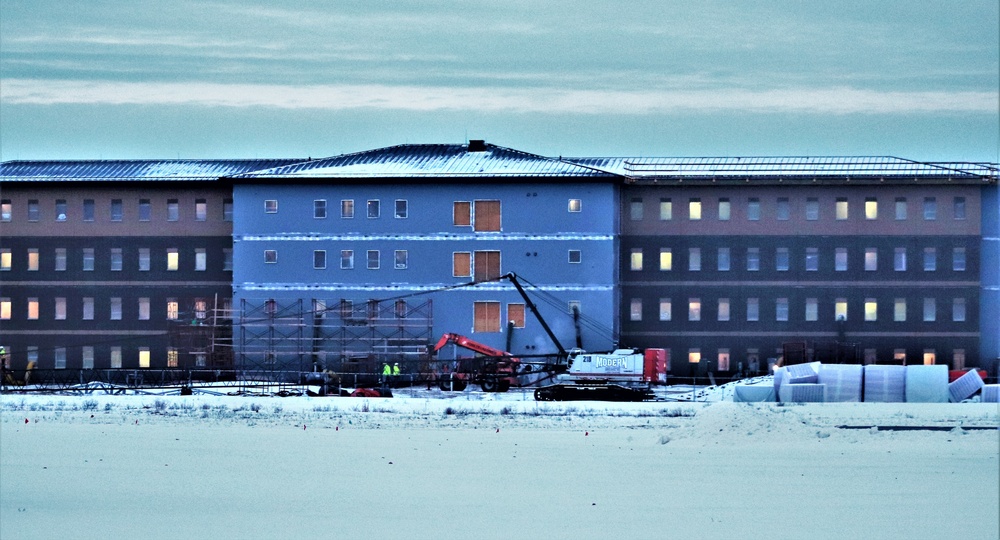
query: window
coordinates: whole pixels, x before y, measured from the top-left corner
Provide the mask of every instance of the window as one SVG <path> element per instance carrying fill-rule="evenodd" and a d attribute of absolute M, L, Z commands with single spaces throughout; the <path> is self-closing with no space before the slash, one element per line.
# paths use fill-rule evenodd
<path fill-rule="evenodd" d="M 906 271 L 907 263 L 906 248 L 902 247 L 897 247 L 894 251 L 894 271 Z"/>
<path fill-rule="evenodd" d="M 207 316 L 207 300 L 200 298 L 195 300 L 194 305 L 195 317 L 198 319 L 205 319 Z"/>
<path fill-rule="evenodd" d="M 149 348 L 145 347 L 140 347 L 138 353 L 138 358 L 139 368 L 149 368 L 151 359 L 150 354 Z"/>
<path fill-rule="evenodd" d="M 873 348 L 867 348 L 863 350 L 864 358 L 864 364 L 866 365 L 875 364 L 877 360 L 877 350 Z"/>
<path fill-rule="evenodd" d="M 346 199 L 341 201 L 341 219 L 350 219 L 354 218 L 354 203 L 353 199 Z"/>
<path fill-rule="evenodd" d="M 112 297 L 110 300 L 110 320 L 122 320 L 122 299 L 119 297 Z"/>
<path fill-rule="evenodd" d="M 380 265 L 380 255 L 379 250 L 367 250 L 367 269 L 379 269 Z"/>
<path fill-rule="evenodd" d="M 278 213 L 278 200 L 264 200 L 265 209 L 265 213 Z"/>
<path fill-rule="evenodd" d="M 864 320 L 869 322 L 873 321 L 877 321 L 877 300 L 874 298 L 866 298 L 864 305 Z"/>
<path fill-rule="evenodd" d="M 473 230 L 481 232 L 496 232 L 501 230 L 501 206 L 499 200 L 479 200 L 474 202 L 473 215 L 474 219 Z"/>
<path fill-rule="evenodd" d="M 151 253 L 149 248 L 139 248 L 138 252 L 139 254 L 139 271 L 149 271 L 151 264 Z"/>
<path fill-rule="evenodd" d="M 671 248 L 660 248 L 659 267 L 661 271 L 672 271 L 672 252 Z"/>
<path fill-rule="evenodd" d="M 693 272 L 701 270 L 701 248 L 689 248 L 689 261 L 688 270 Z"/>
<path fill-rule="evenodd" d="M 902 197 L 897 197 L 895 200 L 895 220 L 900 221 L 907 219 L 907 199 Z"/>
<path fill-rule="evenodd" d="M 397 199 L 395 202 L 395 218 L 400 219 L 404 219 L 408 217 L 408 200 Z"/>
<path fill-rule="evenodd" d="M 95 254 L 93 248 L 83 248 L 82 252 L 83 254 L 82 269 L 85 271 L 93 271 L 95 264 Z"/>
<path fill-rule="evenodd" d="M 965 298 L 954 298 L 952 308 L 952 320 L 956 322 L 962 322 L 966 321 L 966 302 Z"/>
<path fill-rule="evenodd" d="M 755 221 L 760 220 L 761 212 L 760 203 L 758 198 L 750 198 L 748 202 L 748 210 L 747 214 L 750 221 Z"/>
<path fill-rule="evenodd" d="M 66 369 L 67 352 L 65 347 L 56 347 L 54 350 L 54 369 Z"/>
<path fill-rule="evenodd" d="M 264 250 L 264 262 L 267 264 L 275 264 L 277 261 L 277 250 Z"/>
<path fill-rule="evenodd" d="M 582 262 L 582 254 L 581 250 L 568 250 L 568 262 L 572 264 L 578 264 Z"/>
<path fill-rule="evenodd" d="M 232 199 L 224 199 L 222 207 L 223 211 L 223 221 L 229 222 L 233 222 L 233 212 L 234 208 Z"/>
<path fill-rule="evenodd" d="M 953 203 L 953 218 L 956 220 L 966 220 L 966 201 L 965 197 L 955 197 Z"/>
<path fill-rule="evenodd" d="M 630 301 L 630 321 L 642 321 L 642 298 L 632 298 Z"/>
<path fill-rule="evenodd" d="M 819 263 L 819 255 L 818 248 L 814 247 L 806 247 L 805 267 L 806 271 L 818 271 Z"/>
<path fill-rule="evenodd" d="M 731 216 L 731 204 L 729 198 L 719 198 L 718 215 L 718 219 L 721 221 L 726 221 L 730 220 Z"/>
<path fill-rule="evenodd" d="M 630 219 L 633 221 L 641 221 L 643 218 L 643 202 L 641 198 L 632 198 L 630 202 Z M 662 204 L 661 206 L 661 214 L 662 212 Z"/>
<path fill-rule="evenodd" d="M 223 271 L 233 271 L 233 252 L 232 248 L 223 248 Z"/>
<path fill-rule="evenodd" d="M 835 302 L 835 321 L 846 321 L 848 313 L 848 306 L 846 298 L 837 298 Z"/>
<path fill-rule="evenodd" d="M 718 271 L 730 271 L 730 248 L 726 247 L 719 247 L 717 255 L 717 267 Z"/>
<path fill-rule="evenodd" d="M 467 201 L 458 201 L 453 203 L 453 225 L 458 226 L 471 226 L 471 203 Z"/>
<path fill-rule="evenodd" d="M 700 198 L 693 198 L 689 200 L 689 220 L 695 221 L 697 220 L 701 220 L 702 216 L 702 204 Z"/>
<path fill-rule="evenodd" d="M 174 248 L 167 248 L 167 271 L 177 271 L 179 268 L 179 253 L 178 249 Z"/>
<path fill-rule="evenodd" d="M 790 263 L 789 249 L 784 247 L 779 247 L 776 251 L 776 271 L 788 271 Z"/>
<path fill-rule="evenodd" d="M 896 364 L 905 365 L 906 361 L 906 349 L 894 349 L 893 356 L 893 360 Z"/>
<path fill-rule="evenodd" d="M 82 346 L 82 369 L 94 369 L 94 346 Z"/>
<path fill-rule="evenodd" d="M 877 271 L 878 265 L 877 248 L 865 248 L 865 257 L 864 259 L 865 271 Z"/>
<path fill-rule="evenodd" d="M 375 219 L 380 217 L 380 200 L 367 200 L 367 217 L 370 219 Z"/>
<path fill-rule="evenodd" d="M 660 298 L 659 301 L 659 316 L 658 314 L 659 321 L 671 321 L 672 317 L 672 305 L 671 298 Z M 641 308 L 640 311 L 641 314 Z"/>
<path fill-rule="evenodd" d="M 659 208 L 659 219 L 662 221 L 667 221 L 672 220 L 672 200 L 669 198 L 661 198 Z M 632 199 L 634 204 L 637 200 L 639 204 L 638 210 L 639 214 L 638 220 L 642 218 L 642 210 L 641 199 Z"/>
<path fill-rule="evenodd" d="M 508 323 L 513 323 L 514 328 L 525 328 L 525 304 L 521 303 L 509 303 L 507 306 L 507 311 L 508 315 L 507 319 Z"/>
<path fill-rule="evenodd" d="M 835 248 L 835 271 L 847 271 L 848 267 L 848 254 L 846 248 Z"/>
<path fill-rule="evenodd" d="M 65 271 L 67 263 L 67 250 L 64 248 L 56 248 L 55 253 L 55 264 L 54 271 Z"/>
<path fill-rule="evenodd" d="M 778 220 L 790 220 L 790 203 L 788 198 L 778 198 L 777 201 L 776 216 Z"/>
<path fill-rule="evenodd" d="M 114 199 L 111 201 L 110 214 L 110 218 L 112 222 L 121 222 L 123 219 L 123 201 L 120 199 Z"/>
<path fill-rule="evenodd" d="M 932 322 L 936 320 L 936 298 L 923 298 L 923 321 L 928 322 Z"/>
<path fill-rule="evenodd" d="M 953 271 L 966 271 L 966 251 L 964 247 L 954 247 L 953 252 L 952 263 Z"/>
<path fill-rule="evenodd" d="M 643 250 L 640 248 L 632 248 L 630 252 L 630 270 L 635 271 L 641 271 L 643 268 Z"/>
<path fill-rule="evenodd" d="M 473 259 L 473 269 L 474 279 L 478 281 L 491 280 L 501 277 L 501 262 L 500 251 L 475 251 Z"/>
<path fill-rule="evenodd" d="M 40 210 L 38 200 L 28 200 L 28 222 L 36 222 L 40 220 Z"/>
<path fill-rule="evenodd" d="M 195 206 L 195 217 L 196 221 L 203 222 L 207 220 L 207 203 L 206 199 L 196 199 Z"/>
<path fill-rule="evenodd" d="M 111 251 L 110 267 L 111 271 L 121 271 L 123 268 L 123 254 L 121 248 L 112 248 Z"/>
<path fill-rule="evenodd" d="M 849 216 L 849 211 L 848 200 L 845 198 L 837 198 L 835 204 L 835 216 L 836 220 L 847 220 Z"/>
<path fill-rule="evenodd" d="M 936 213 L 937 209 L 936 204 L 936 198 L 932 197 L 925 197 L 923 205 L 923 212 L 924 220 L 930 221 L 932 220 L 936 220 Z"/>
<path fill-rule="evenodd" d="M 789 307 L 788 298 L 776 298 L 776 321 L 785 322 L 789 320 Z"/>
<path fill-rule="evenodd" d="M 12 221 L 12 203 L 10 199 L 3 199 L 0 203 L 0 222 L 8 222 Z"/>
<path fill-rule="evenodd" d="M 55 305 L 54 316 L 55 320 L 65 320 L 67 315 L 66 306 L 66 297 L 55 297 Z"/>
<path fill-rule="evenodd" d="M 876 198 L 865 198 L 865 220 L 876 220 L 878 216 L 878 204 Z"/>
<path fill-rule="evenodd" d="M 326 250 L 313 250 L 313 265 L 314 269 L 326 269 Z"/>
<path fill-rule="evenodd" d="M 167 368 L 175 368 L 179 366 L 179 352 L 177 348 L 171 347 L 167 347 Z"/>
<path fill-rule="evenodd" d="M 490 301 L 476 301 L 474 304 L 474 323 L 473 332 L 498 332 L 501 330 L 500 317 L 500 302 Z"/>
<path fill-rule="evenodd" d="M 953 364 L 952 369 L 957 370 L 964 370 L 965 368 L 966 355 L 964 349 L 953 349 Z"/>
<path fill-rule="evenodd" d="M 923 267 L 924 271 L 936 271 L 936 248 L 932 247 L 924 248 L 923 257 Z"/>
<path fill-rule="evenodd" d="M 455 252 L 453 255 L 453 277 L 471 277 L 471 252 Z"/>
<path fill-rule="evenodd" d="M 818 321 L 818 298 L 807 298 L 805 306 L 805 321 Z"/>
<path fill-rule="evenodd" d="M 327 200 L 314 200 L 314 219 L 323 219 L 327 218 Z"/>
<path fill-rule="evenodd" d="M 122 348 L 119 346 L 112 346 L 110 350 L 109 364 L 112 369 L 120 369 L 122 366 Z"/>
<path fill-rule="evenodd" d="M 150 199 L 140 199 L 139 204 L 139 222 L 147 222 L 151 221 L 151 203 Z"/>
<path fill-rule="evenodd" d="M 760 271 L 760 253 L 759 248 L 752 247 L 747 249 L 747 268 L 746 266 L 747 271 Z"/>
<path fill-rule="evenodd" d="M 700 363 L 702 358 L 701 354 L 700 349 L 696 348 L 690 348 L 688 354 L 688 360 L 689 364 L 696 364 Z"/>
<path fill-rule="evenodd" d="M 906 322 L 907 303 L 905 298 L 894 298 L 894 321 L 899 322 Z"/>
<path fill-rule="evenodd" d="M 717 356 L 717 367 L 718 371 L 730 371 L 730 354 L 729 349 L 719 349 Z"/>
<path fill-rule="evenodd" d="M 730 321 L 730 298 L 721 298 L 718 300 L 717 319 L 719 321 Z"/>
<path fill-rule="evenodd" d="M 689 298 L 689 321 L 701 321 L 701 302 L 699 298 Z"/>
<path fill-rule="evenodd" d="M 12 315 L 12 300 L 8 297 L 0 298 L 0 320 L 10 320 Z"/>
<path fill-rule="evenodd" d="M 149 320 L 151 313 L 151 307 L 150 298 L 146 297 L 142 297 L 138 299 L 138 320 Z"/>
<path fill-rule="evenodd" d="M 746 317 L 747 321 L 759 321 L 759 298 L 747 298 L 747 304 Z"/>
<path fill-rule="evenodd" d="M 67 220 L 67 204 L 65 199 L 57 199 L 55 202 L 55 209 L 56 221 L 63 222 Z"/>
<path fill-rule="evenodd" d="M 205 248 L 196 248 L 195 253 L 195 271 L 205 271 L 207 268 L 207 253 Z"/>
<path fill-rule="evenodd" d="M 576 212 L 580 212 L 582 208 L 582 201 L 579 199 L 569 199 L 568 204 L 568 212 L 574 213 Z"/>
<path fill-rule="evenodd" d="M 819 203 L 818 198 L 807 198 L 806 202 L 805 211 L 806 220 L 811 221 L 815 221 L 819 219 Z"/>
<path fill-rule="evenodd" d="M 10 248 L 2 248 L 0 251 L 0 270 L 5 271 L 11 270 L 12 266 L 12 254 Z"/>
<path fill-rule="evenodd" d="M 394 269 L 406 269 L 408 266 L 408 250 L 394 250 Z"/>
<path fill-rule="evenodd" d="M 94 320 L 94 297 L 84 297 L 82 300 L 82 320 Z"/>
<path fill-rule="evenodd" d="M 353 250 L 341 250 L 341 263 L 340 265 L 341 269 L 354 269 L 354 254 Z"/>
<path fill-rule="evenodd" d="M 166 303 L 167 315 L 167 320 L 177 320 L 179 317 L 179 304 L 177 299 L 172 298 L 168 298 Z"/>
<path fill-rule="evenodd" d="M 923 365 L 932 365 L 936 364 L 936 351 L 933 349 L 924 349 L 923 354 Z"/>
<path fill-rule="evenodd" d="M 95 219 L 95 201 L 92 199 L 85 199 L 83 202 L 83 220 L 86 222 L 93 222 Z"/>
<path fill-rule="evenodd" d="M 28 261 L 27 270 L 32 271 L 39 271 L 39 252 L 37 248 L 29 248 L 27 251 L 28 257 Z"/>

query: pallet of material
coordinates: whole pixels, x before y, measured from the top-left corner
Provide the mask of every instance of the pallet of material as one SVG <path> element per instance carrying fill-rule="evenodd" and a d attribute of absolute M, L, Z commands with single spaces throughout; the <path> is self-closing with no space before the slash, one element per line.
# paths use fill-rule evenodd
<path fill-rule="evenodd" d="M 818 383 L 826 385 L 826 402 L 861 402 L 862 395 L 863 366 L 847 364 L 822 364 L 819 368 Z"/>
<path fill-rule="evenodd" d="M 795 384 L 788 383 L 781 385 L 779 392 L 782 403 L 801 403 L 814 402 L 821 403 L 826 401 L 826 385 L 820 384 Z"/>
<path fill-rule="evenodd" d="M 905 390 L 906 380 L 906 367 L 895 365 L 869 365 L 864 367 L 864 402 L 904 402 L 906 398 Z"/>
<path fill-rule="evenodd" d="M 981 402 L 996 403 L 1000 402 L 1000 384 L 990 384 L 988 385 L 984 385 L 982 391 L 982 395 Z"/>
<path fill-rule="evenodd" d="M 737 384 L 734 389 L 734 402 L 776 402 L 775 388 L 769 384 Z"/>
<path fill-rule="evenodd" d="M 948 385 L 949 397 L 950 401 L 955 402 L 960 402 L 971 397 L 978 392 L 984 387 L 984 382 L 977 370 L 971 370 L 952 382 Z"/>
<path fill-rule="evenodd" d="M 945 403 L 949 402 L 948 377 L 948 366 L 940 364 L 938 365 L 918 365 L 906 366 L 906 377 L 905 388 L 906 402 L 933 403 Z"/>

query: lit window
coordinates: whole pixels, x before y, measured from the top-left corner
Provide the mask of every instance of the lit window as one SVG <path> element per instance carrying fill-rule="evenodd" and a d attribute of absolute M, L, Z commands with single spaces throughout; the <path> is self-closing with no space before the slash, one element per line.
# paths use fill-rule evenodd
<path fill-rule="evenodd" d="M 721 298 L 718 300 L 718 304 L 717 317 L 718 321 L 730 321 L 730 302 L 729 298 Z"/>
<path fill-rule="evenodd" d="M 197 248 L 195 251 L 195 271 L 206 271 L 207 267 L 207 254 L 206 249 L 202 248 Z"/>
<path fill-rule="evenodd" d="M 953 249 L 953 262 L 952 266 L 954 271 L 966 271 L 966 251 L 964 247 L 957 247 Z"/>
<path fill-rule="evenodd" d="M 341 218 L 346 219 L 350 219 L 354 218 L 354 199 L 346 199 L 341 201 Z"/>
<path fill-rule="evenodd" d="M 455 252 L 453 255 L 453 277 L 471 277 L 471 252 Z"/>
<path fill-rule="evenodd" d="M 701 354 L 700 349 L 692 348 L 694 349 L 689 349 L 688 356 L 688 362 L 691 364 L 697 364 L 701 362 Z"/>
<path fill-rule="evenodd" d="M 777 220 L 790 220 L 790 203 L 788 198 L 778 198 L 777 202 L 776 215 Z"/>
<path fill-rule="evenodd" d="M 522 303 L 511 303 L 507 305 L 508 318 L 507 316 L 508 323 L 513 323 L 514 328 L 525 328 L 525 305 Z"/>
<path fill-rule="evenodd" d="M 94 297 L 84 297 L 82 300 L 82 320 L 94 320 Z"/>
<path fill-rule="evenodd" d="M 150 352 L 149 348 L 141 347 L 139 350 L 139 354 L 138 358 L 139 368 L 150 368 L 151 359 Z"/>
<path fill-rule="evenodd" d="M 380 200 L 367 200 L 367 217 L 371 219 L 380 218 Z"/>
<path fill-rule="evenodd" d="M 907 265 L 907 261 L 906 248 L 902 247 L 898 247 L 894 249 L 894 271 L 906 271 Z"/>
<path fill-rule="evenodd" d="M 5 222 L 10 222 L 12 219 L 12 204 L 11 200 L 7 199 L 3 199 L 0 203 L 0 221 Z"/>
<path fill-rule="evenodd" d="M 936 248 L 932 247 L 924 248 L 923 259 L 923 267 L 924 271 L 936 271 Z"/>
<path fill-rule="evenodd" d="M 354 269 L 354 255 L 353 250 L 341 250 L 341 269 Z"/>
<path fill-rule="evenodd" d="M 222 207 L 223 211 L 223 221 L 229 222 L 233 222 L 233 212 L 234 208 L 232 199 L 224 199 Z"/>
<path fill-rule="evenodd" d="M 731 216 L 731 204 L 728 198 L 723 198 L 719 200 L 718 215 L 718 219 L 721 221 L 726 221 L 730 220 Z"/>
<path fill-rule="evenodd" d="M 10 298 L 6 297 L 0 299 L 0 320 L 10 320 L 12 313 L 12 302 Z"/>
<path fill-rule="evenodd" d="M 139 248 L 139 271 L 149 271 L 151 264 L 151 252 L 149 248 Z"/>
<path fill-rule="evenodd" d="M 233 271 L 233 250 L 230 248 L 223 248 L 223 271 Z"/>
<path fill-rule="evenodd" d="M 314 200 L 314 219 L 325 219 L 327 216 L 327 200 Z"/>
<path fill-rule="evenodd" d="M 835 271 L 846 271 L 848 268 L 848 254 L 846 248 L 835 248 Z"/>
<path fill-rule="evenodd" d="M 818 271 L 819 265 L 819 255 L 818 248 L 810 247 L 806 248 L 805 269 L 807 271 Z"/>
<path fill-rule="evenodd" d="M 752 247 L 747 249 L 747 271 L 760 271 L 760 253 L 759 248 Z"/>
<path fill-rule="evenodd" d="M 406 269 L 408 266 L 408 250 L 394 250 L 394 269 Z"/>
<path fill-rule="evenodd" d="M 167 368 L 175 368 L 179 366 L 179 354 L 178 349 L 170 346 L 167 350 Z"/>
<path fill-rule="evenodd" d="M 894 349 L 893 358 L 894 363 L 901 365 L 906 365 L 906 349 Z"/>
<path fill-rule="evenodd" d="M 837 198 L 835 204 L 835 216 L 836 220 L 847 220 L 849 216 L 849 211 L 848 200 L 845 198 Z"/>
<path fill-rule="evenodd" d="M 672 252 L 671 248 L 660 248 L 659 267 L 661 271 L 668 271 L 672 270 Z"/>
<path fill-rule="evenodd" d="M 473 332 L 501 332 L 500 311 L 500 302 L 484 301 L 476 301 L 474 304 L 474 323 Z"/>
<path fill-rule="evenodd" d="M 83 220 L 86 222 L 93 222 L 95 219 L 95 201 L 92 199 L 85 199 L 83 202 Z"/>
<path fill-rule="evenodd" d="M 139 222 L 147 222 L 151 221 L 151 203 L 150 199 L 140 199 L 139 204 Z"/>
<path fill-rule="evenodd" d="M 805 308 L 805 321 L 818 321 L 818 299 L 814 298 L 807 298 Z"/>
<path fill-rule="evenodd" d="M 151 310 L 150 298 L 146 297 L 142 297 L 138 299 L 138 320 L 150 320 Z"/>
<path fill-rule="evenodd" d="M 865 248 L 865 271 L 877 271 L 877 248 Z"/>
<path fill-rule="evenodd" d="M 783 322 L 788 321 L 789 317 L 789 304 L 787 298 L 776 298 L 776 321 Z"/>
<path fill-rule="evenodd" d="M 581 263 L 582 259 L 582 254 L 581 250 L 568 250 L 568 262 L 572 264 L 577 264 Z"/>
<path fill-rule="evenodd" d="M 873 198 L 866 198 L 865 203 L 865 220 L 876 220 L 878 216 L 878 206 L 877 199 Z"/>
<path fill-rule="evenodd" d="M 805 210 L 806 220 L 811 221 L 815 221 L 819 219 L 819 202 L 817 198 L 807 198 L 806 203 Z"/>
<path fill-rule="evenodd" d="M 689 248 L 688 266 L 688 270 L 693 272 L 696 271 L 701 271 L 701 248 Z"/>
<path fill-rule="evenodd" d="M 642 321 L 642 298 L 632 298 L 630 302 L 630 321 Z"/>
<path fill-rule="evenodd" d="M 579 199 L 569 199 L 568 204 L 568 212 L 580 212 L 582 208 L 582 201 Z"/>
<path fill-rule="evenodd" d="M 672 303 L 670 298 L 659 298 L 659 321 L 671 321 L 672 317 Z"/>
<path fill-rule="evenodd" d="M 730 271 L 730 248 L 726 247 L 719 247 L 717 254 L 717 267 L 718 271 Z"/>
<path fill-rule="evenodd" d="M 965 197 L 955 197 L 953 207 L 953 218 L 956 220 L 962 220 L 966 219 L 966 201 Z"/>
<path fill-rule="evenodd" d="M 838 298 L 835 302 L 835 320 L 840 321 L 846 321 L 848 314 L 848 307 L 847 300 L 843 298 Z"/>
<path fill-rule="evenodd" d="M 54 318 L 57 320 L 65 320 L 67 315 L 66 304 L 66 297 L 55 297 L 55 314 Z"/>
<path fill-rule="evenodd" d="M 789 271 L 790 260 L 789 249 L 784 247 L 779 247 L 776 251 L 776 271 Z"/>
<path fill-rule="evenodd" d="M 936 199 L 933 197 L 927 197 L 924 199 L 923 210 L 924 220 L 936 220 L 936 213 L 937 209 L 936 204 Z"/>
<path fill-rule="evenodd" d="M 177 271 L 179 268 L 179 253 L 178 249 L 174 248 L 167 248 L 167 271 Z"/>
<path fill-rule="evenodd" d="M 923 321 L 927 322 L 931 322 L 936 321 L 936 298 L 923 298 Z"/>
<path fill-rule="evenodd" d="M 277 213 L 278 209 L 278 200 L 265 200 L 265 213 Z"/>
<path fill-rule="evenodd" d="M 759 298 L 747 298 L 747 321 L 759 321 Z"/>
<path fill-rule="evenodd" d="M 123 219 L 123 201 L 120 199 L 114 199 L 111 201 L 110 218 L 112 222 L 121 222 Z"/>
<path fill-rule="evenodd" d="M 198 319 L 205 319 L 207 316 L 207 301 L 200 298 L 195 300 L 194 305 L 195 317 Z"/>
<path fill-rule="evenodd" d="M 2 248 L 0 251 L 0 270 L 5 271 L 11 270 L 12 266 L 12 251 L 8 248 Z"/>
<path fill-rule="evenodd" d="M 195 205 L 195 215 L 196 221 L 200 221 L 202 222 L 207 220 L 207 201 L 204 199 L 197 199 Z"/>
<path fill-rule="evenodd" d="M 395 202 L 395 218 L 400 219 L 404 219 L 408 217 L 408 204 L 407 200 L 396 199 Z"/>
<path fill-rule="evenodd" d="M 702 216 L 702 204 L 700 199 L 696 198 L 689 200 L 689 220 L 701 220 Z"/>
<path fill-rule="evenodd" d="M 28 248 L 28 261 L 27 270 L 32 271 L 39 271 L 39 253 L 38 249 L 34 248 Z"/>
<path fill-rule="evenodd" d="M 761 209 L 759 199 L 755 198 L 750 198 L 748 202 L 748 210 L 747 214 L 750 221 L 755 221 L 760 220 L 761 214 Z"/>
<path fill-rule="evenodd" d="M 119 297 L 112 297 L 110 300 L 110 320 L 122 320 L 122 299 Z"/>
<path fill-rule="evenodd" d="M 906 198 L 899 197 L 895 199 L 895 219 L 898 221 L 907 220 L 907 202 Z"/>
<path fill-rule="evenodd" d="M 93 248 L 83 248 L 82 253 L 83 253 L 82 268 L 85 271 L 93 271 L 95 266 L 95 253 Z"/>
<path fill-rule="evenodd" d="M 38 200 L 28 200 L 28 222 L 36 222 L 40 220 L 40 210 Z"/>
<path fill-rule="evenodd" d="M 864 305 L 864 321 L 877 321 L 877 303 L 876 299 L 872 298 L 866 298 Z"/>
<path fill-rule="evenodd" d="M 906 322 L 907 303 L 905 298 L 894 298 L 894 321 L 899 322 Z"/>
<path fill-rule="evenodd" d="M 936 365 L 936 351 L 933 349 L 924 349 L 923 356 L 923 365 Z"/>
<path fill-rule="evenodd" d="M 953 298 L 952 315 L 952 320 L 956 322 L 964 322 L 966 319 L 966 303 L 965 298 Z"/>
<path fill-rule="evenodd" d="M 172 320 L 177 320 L 179 317 L 179 302 L 175 299 L 167 299 L 167 305 L 166 303 L 167 313 L 167 319 Z"/>
<path fill-rule="evenodd" d="M 277 262 L 277 250 L 264 250 L 264 262 L 267 264 L 273 264 Z"/>
<path fill-rule="evenodd" d="M 661 198 L 659 206 L 659 220 L 664 221 L 672 220 L 672 200 L 669 198 Z M 639 203 L 639 208 L 640 220 L 641 218 L 641 199 L 638 199 Z"/>
<path fill-rule="evenodd" d="M 717 367 L 718 371 L 730 371 L 730 354 L 729 349 L 719 349 L 717 356 Z"/>
<path fill-rule="evenodd" d="M 630 254 L 630 269 L 633 271 L 641 271 L 643 268 L 643 252 L 641 248 L 632 248 Z"/>
<path fill-rule="evenodd" d="M 67 205 L 66 200 L 62 199 L 57 199 L 55 202 L 55 207 L 56 221 L 63 222 L 67 220 Z"/>
<path fill-rule="evenodd" d="M 643 203 L 641 198 L 633 198 L 630 202 L 630 219 L 633 221 L 641 221 L 643 218 Z M 662 205 L 661 207 L 661 213 L 662 211 Z"/>
<path fill-rule="evenodd" d="M 314 269 L 326 269 L 326 250 L 314 250 L 313 255 L 313 263 Z"/>
<path fill-rule="evenodd" d="M 380 265 L 380 254 L 379 250 L 367 250 L 367 269 L 379 269 Z"/>
<path fill-rule="evenodd" d="M 121 248 L 111 248 L 111 254 L 110 267 L 111 271 L 121 271 L 123 268 L 123 254 Z"/>
<path fill-rule="evenodd" d="M 690 298 L 689 301 L 689 321 L 701 321 L 701 302 L 699 298 Z"/>

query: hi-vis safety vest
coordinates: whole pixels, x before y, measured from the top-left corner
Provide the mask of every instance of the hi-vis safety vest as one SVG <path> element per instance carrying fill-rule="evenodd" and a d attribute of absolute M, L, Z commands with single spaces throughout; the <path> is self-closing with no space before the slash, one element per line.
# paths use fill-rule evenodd
<path fill-rule="evenodd" d="M 391 375 L 391 369 L 389 365 L 387 364 L 385 364 L 383 370 L 383 375 L 387 376 L 390 375 Z"/>
<path fill-rule="evenodd" d="M 393 370 L 392 374 L 396 376 L 400 375 L 400 368 L 398 365 L 398 364 L 393 366 Z"/>

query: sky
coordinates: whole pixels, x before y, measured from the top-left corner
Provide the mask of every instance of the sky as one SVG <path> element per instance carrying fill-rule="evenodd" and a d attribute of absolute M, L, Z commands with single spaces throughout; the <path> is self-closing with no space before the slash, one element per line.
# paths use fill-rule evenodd
<path fill-rule="evenodd" d="M 1000 162 L 1000 8 L 995 0 L 883 0 L 877 1 L 731 0 L 606 2 L 593 0 L 313 1 L 112 1 L 0 0 L 0 159 L 265 158 L 323 157 L 405 143 L 463 143 L 471 138 L 548 156 L 677 156 L 890 155 L 919 160 Z"/>

